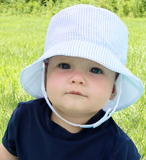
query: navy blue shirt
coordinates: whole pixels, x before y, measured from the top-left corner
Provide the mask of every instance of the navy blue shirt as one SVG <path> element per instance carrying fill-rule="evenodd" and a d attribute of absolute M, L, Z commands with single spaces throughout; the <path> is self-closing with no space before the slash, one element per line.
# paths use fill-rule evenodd
<path fill-rule="evenodd" d="M 13 113 L 2 141 L 3 144 L 8 151 L 15 156 L 17 156 L 19 160 L 139 160 L 140 156 L 134 144 L 131 140 L 116 124 L 112 118 L 111 118 L 97 128 L 85 128 L 77 133 L 71 133 L 66 130 L 57 124 L 50 120 L 51 111 L 46 102 L 44 98 L 38 99 L 27 102 L 23 102 L 19 103 L 17 107 Z M 94 123 L 98 120 L 106 113 L 102 110 L 89 120 L 88 124 Z"/>

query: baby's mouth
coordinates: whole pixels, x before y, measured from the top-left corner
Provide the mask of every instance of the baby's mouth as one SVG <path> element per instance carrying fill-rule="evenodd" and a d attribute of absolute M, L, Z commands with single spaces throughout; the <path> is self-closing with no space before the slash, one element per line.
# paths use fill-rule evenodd
<path fill-rule="evenodd" d="M 87 97 L 87 96 L 78 91 L 69 91 L 71 92 L 67 92 L 67 94 L 71 94 L 80 96 Z"/>

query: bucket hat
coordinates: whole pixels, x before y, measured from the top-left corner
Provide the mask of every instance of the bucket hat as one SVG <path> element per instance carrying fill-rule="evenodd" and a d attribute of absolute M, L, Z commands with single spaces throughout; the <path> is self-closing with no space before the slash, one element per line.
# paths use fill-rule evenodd
<path fill-rule="evenodd" d="M 115 72 L 119 73 L 121 78 L 120 82 L 121 86 L 119 100 L 117 95 L 114 100 L 109 100 L 108 104 L 102 110 L 108 111 L 109 108 L 115 111 L 118 111 L 127 107 L 131 105 L 137 101 L 141 96 L 144 90 L 143 84 L 141 80 L 135 76 L 125 67 L 127 59 L 128 43 L 128 32 L 127 28 L 117 15 L 108 10 L 90 5 L 81 4 L 75 6 L 69 7 L 59 12 L 51 18 L 46 37 L 45 44 L 44 52 L 42 56 L 30 65 L 23 69 L 20 76 L 20 82 L 25 91 L 33 97 L 38 98 L 45 97 L 43 92 L 42 85 L 42 76 L 44 79 L 44 69 L 43 65 L 45 60 L 53 56 L 60 55 L 85 58 L 96 62 Z M 50 108 L 54 111 L 51 105 Z M 117 103 L 116 109 L 114 108 Z"/>

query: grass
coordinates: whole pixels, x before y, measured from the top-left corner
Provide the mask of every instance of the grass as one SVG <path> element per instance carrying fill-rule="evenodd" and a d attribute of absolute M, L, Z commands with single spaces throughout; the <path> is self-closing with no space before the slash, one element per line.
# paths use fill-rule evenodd
<path fill-rule="evenodd" d="M 26 66 L 31 63 L 35 60 L 43 53 L 45 37 L 47 29 L 50 19 L 49 17 L 25 16 L 0 16 L 0 57 L 1 61 L 0 68 L 0 127 L 0 144 L 9 119 L 13 111 L 16 107 L 19 101 L 27 101 L 33 98 L 25 93 L 20 85 L 19 80 L 19 76 L 22 69 Z M 142 157 L 142 160 L 146 160 L 146 122 L 146 93 L 145 91 L 140 100 L 134 104 L 132 106 L 114 114 L 114 119 L 123 130 L 127 133 L 137 146 L 138 150 Z M 146 87 L 146 44 L 146 19 L 122 18 L 128 27 L 129 31 L 129 43 L 128 60 L 127 67 L 137 76 L 143 81 Z"/>

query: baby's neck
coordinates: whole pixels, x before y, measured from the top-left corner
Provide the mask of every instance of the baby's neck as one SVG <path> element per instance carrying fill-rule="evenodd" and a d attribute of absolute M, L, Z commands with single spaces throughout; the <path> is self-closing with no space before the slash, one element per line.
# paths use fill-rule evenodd
<path fill-rule="evenodd" d="M 82 128 L 80 127 L 76 127 L 68 124 L 61 119 L 57 116 L 56 115 L 56 114 L 52 112 L 50 119 L 54 122 L 59 125 L 63 128 L 67 130 L 68 132 L 72 133 L 76 133 L 82 130 Z"/>

